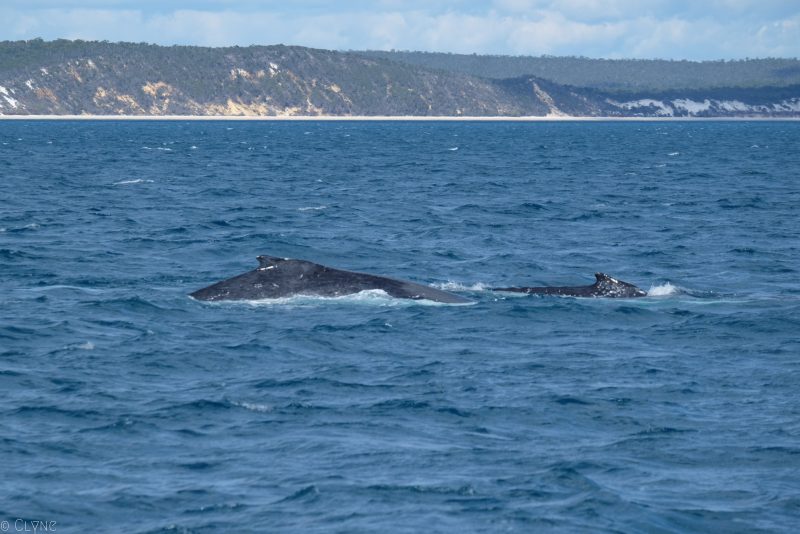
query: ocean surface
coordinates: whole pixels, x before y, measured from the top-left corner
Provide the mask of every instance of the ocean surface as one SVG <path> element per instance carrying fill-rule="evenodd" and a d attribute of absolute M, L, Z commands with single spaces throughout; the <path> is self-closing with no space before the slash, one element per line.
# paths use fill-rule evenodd
<path fill-rule="evenodd" d="M 0 524 L 3 531 L 52 527 L 58 532 L 796 532 L 800 521 L 800 122 L 457 123 L 417 122 L 28 122 L 0 122 Z M 455 306 L 393 299 L 375 292 L 336 299 L 297 297 L 270 302 L 202 303 L 187 293 L 256 267 L 258 254 L 292 257 L 434 285 L 468 296 L 475 304 Z M 626 300 L 520 296 L 492 293 L 490 286 L 591 284 L 597 270 L 650 290 L 650 297 Z"/>

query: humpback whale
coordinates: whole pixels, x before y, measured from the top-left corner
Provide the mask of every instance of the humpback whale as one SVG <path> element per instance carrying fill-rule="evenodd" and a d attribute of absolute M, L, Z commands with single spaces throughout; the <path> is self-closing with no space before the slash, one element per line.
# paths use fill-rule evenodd
<path fill-rule="evenodd" d="M 618 280 L 603 273 L 595 273 L 596 282 L 592 285 L 588 286 L 544 287 L 519 287 L 491 288 L 495 291 L 516 292 L 531 294 L 564 296 L 585 297 L 626 298 L 645 297 L 647 293 L 634 285 L 629 283 Z"/>
<path fill-rule="evenodd" d="M 260 266 L 251 271 L 219 282 L 190 294 L 194 299 L 206 301 L 271 299 L 300 295 L 334 297 L 344 296 L 367 290 L 382 290 L 392 297 L 417 300 L 428 300 L 445 303 L 471 303 L 469 299 L 425 285 L 369 274 L 336 269 L 304 260 L 274 257 L 262 255 L 257 257 Z"/>

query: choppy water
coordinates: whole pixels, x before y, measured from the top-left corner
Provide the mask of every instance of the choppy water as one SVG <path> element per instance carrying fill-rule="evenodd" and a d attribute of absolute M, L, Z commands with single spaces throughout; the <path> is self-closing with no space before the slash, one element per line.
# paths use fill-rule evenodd
<path fill-rule="evenodd" d="M 800 123 L 339 123 L 13 122 L 0 127 L 0 521 L 56 521 L 57 531 L 196 532 L 418 532 L 509 531 L 732 532 L 793 531 L 800 522 Z M 336 300 L 297 298 L 269 304 L 203 304 L 187 297 L 188 292 L 255 267 L 257 254 L 288 256 L 460 290 L 477 302 L 471 306 L 437 306 L 365 295 Z M 651 290 L 654 296 L 633 301 L 500 296 L 483 288 L 494 285 L 576 285 L 590 282 L 599 270 Z"/>

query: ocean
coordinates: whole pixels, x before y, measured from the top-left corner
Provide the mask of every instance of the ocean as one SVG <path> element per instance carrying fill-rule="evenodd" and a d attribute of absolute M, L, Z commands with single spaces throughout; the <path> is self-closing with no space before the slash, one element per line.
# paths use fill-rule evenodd
<path fill-rule="evenodd" d="M 800 518 L 800 122 L 390 122 L 16 121 L 0 123 L 0 523 L 2 531 L 113 532 L 793 532 Z M 475 303 L 455 306 L 395 299 L 374 292 L 333 299 L 297 296 L 270 302 L 206 303 L 188 298 L 190 292 L 256 267 L 258 254 L 290 257 L 427 284 L 467 296 Z M 499 294 L 491 286 L 590 285 L 597 270 L 635 284 L 651 293 L 642 299 L 587 299 Z"/>

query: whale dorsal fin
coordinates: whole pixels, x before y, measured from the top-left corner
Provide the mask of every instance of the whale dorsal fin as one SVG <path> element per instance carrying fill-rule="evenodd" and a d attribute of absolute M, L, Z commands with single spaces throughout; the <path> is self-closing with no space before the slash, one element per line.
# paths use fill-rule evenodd
<path fill-rule="evenodd" d="M 596 274 L 595 272 L 596 282 L 599 283 L 605 282 L 610 283 L 620 283 L 615 279 L 603 273 L 599 272 L 597 272 Z"/>
<path fill-rule="evenodd" d="M 259 268 L 263 268 L 274 267 L 278 265 L 278 264 L 287 260 L 287 258 L 283 258 L 264 255 L 261 255 L 256 258 L 259 262 Z"/>

